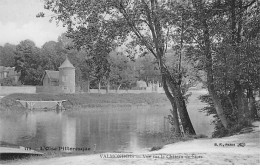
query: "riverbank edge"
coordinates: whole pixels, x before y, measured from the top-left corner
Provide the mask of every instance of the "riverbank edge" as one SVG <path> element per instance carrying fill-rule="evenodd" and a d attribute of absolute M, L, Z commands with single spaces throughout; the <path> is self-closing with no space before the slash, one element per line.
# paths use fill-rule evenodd
<path fill-rule="evenodd" d="M 56 150 L 45 150 L 43 151 L 38 148 L 39 149 L 34 149 L 35 151 L 43 153 L 42 155 L 28 155 L 20 158 L 16 158 L 12 160 L 3 160 L 2 162 L 0 158 L 0 165 L 3 164 L 7 165 L 8 164 L 14 164 L 22 162 L 26 162 L 42 160 L 55 159 L 69 157 L 85 156 L 89 156 L 100 155 L 108 153 L 123 154 L 132 154 L 134 155 L 138 153 L 130 152 L 115 151 L 109 152 L 103 152 L 99 151 L 99 152 L 94 151 L 91 149 L 88 153 L 80 152 L 60 152 Z M 185 137 L 180 137 L 175 139 L 170 142 L 163 144 L 165 145 L 159 146 L 154 146 L 150 148 L 144 148 L 143 147 L 142 152 L 147 153 L 152 153 L 162 150 L 160 149 L 164 149 L 169 145 L 175 144 L 181 142 L 186 142 L 191 141 L 197 139 L 212 139 L 202 134 L 197 134 L 199 135 L 189 135 Z"/>
<path fill-rule="evenodd" d="M 96 153 L 80 155 L 62 156 L 51 157 L 49 156 L 45 157 L 41 156 L 37 157 L 32 157 L 25 159 L 15 160 L 0 162 L 0 164 L 13 165 L 29 165 L 27 164 L 39 165 L 43 164 L 48 165 L 58 164 L 59 165 L 69 164 L 73 165 L 78 164 L 94 164 L 98 165 L 111 164 L 130 164 L 136 163 L 139 164 L 171 164 L 179 160 L 172 160 L 160 158 L 162 155 L 167 156 L 192 156 L 199 157 L 202 153 L 203 157 L 202 158 L 184 159 L 188 162 L 180 162 L 176 164 L 191 164 L 195 165 L 206 164 L 222 164 L 260 164 L 259 158 L 260 154 L 259 150 L 260 146 L 259 136 L 260 130 L 260 121 L 253 122 L 252 132 L 243 133 L 226 137 L 218 138 L 212 138 L 192 139 L 188 140 L 165 145 L 158 150 L 154 151 L 148 150 L 150 151 L 127 153 L 108 152 L 104 153 Z M 144 158 L 119 158 L 115 157 L 109 158 L 101 158 L 101 155 L 108 156 L 132 156 L 143 155 L 150 156 L 154 155 L 158 157 Z M 223 143 L 224 144 L 235 144 L 238 146 L 234 147 L 227 146 L 225 147 L 218 145 Z M 246 145 L 238 147 L 241 142 Z M 250 160 L 249 158 L 252 158 L 254 155 L 254 158 Z M 247 157 L 248 161 L 249 162 L 244 158 Z"/>
<path fill-rule="evenodd" d="M 39 101 L 48 101 L 63 100 L 67 100 L 62 104 L 66 110 L 71 110 L 79 108 L 92 108 L 115 107 L 122 107 L 141 106 L 145 106 L 149 105 L 150 106 L 169 105 L 170 103 L 167 98 L 165 94 L 151 93 L 133 94 L 129 93 L 121 94 L 115 94 L 111 93 L 107 94 L 93 94 L 89 93 L 81 94 L 24 94 L 19 93 L 15 94 L 8 95 L 0 99 L 0 112 L 24 112 L 28 110 L 20 103 L 16 100 Z M 53 110 L 51 109 L 37 109 L 40 110 Z"/>

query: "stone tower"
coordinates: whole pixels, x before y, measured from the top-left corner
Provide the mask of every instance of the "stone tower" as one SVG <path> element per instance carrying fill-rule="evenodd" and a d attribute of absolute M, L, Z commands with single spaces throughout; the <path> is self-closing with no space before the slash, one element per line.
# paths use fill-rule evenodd
<path fill-rule="evenodd" d="M 61 87 L 61 91 L 64 93 L 75 93 L 75 68 L 71 63 L 67 57 L 66 58 L 65 60 L 59 68 L 59 86 Z"/>

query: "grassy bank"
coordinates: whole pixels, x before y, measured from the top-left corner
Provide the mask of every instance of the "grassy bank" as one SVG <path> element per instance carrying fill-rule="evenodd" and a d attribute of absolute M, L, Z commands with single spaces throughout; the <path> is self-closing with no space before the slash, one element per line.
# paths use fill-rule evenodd
<path fill-rule="evenodd" d="M 43 101 L 64 100 L 68 100 L 63 104 L 66 109 L 69 109 L 75 107 L 95 107 L 112 106 L 116 106 L 139 105 L 153 105 L 165 103 L 169 103 L 169 102 L 165 94 L 150 93 L 132 94 L 131 93 L 119 94 L 97 94 L 93 93 L 77 94 L 24 94 L 18 93 L 20 94 L 12 94 L 5 97 L 1 99 L 0 104 L 0 110 L 24 110 L 21 104 L 15 100 L 20 100 Z"/>

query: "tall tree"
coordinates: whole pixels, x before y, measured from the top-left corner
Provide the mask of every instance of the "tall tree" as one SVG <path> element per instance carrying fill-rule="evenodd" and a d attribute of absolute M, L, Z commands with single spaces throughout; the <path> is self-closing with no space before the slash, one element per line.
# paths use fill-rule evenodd
<path fill-rule="evenodd" d="M 252 45 L 254 40 L 253 38 L 248 38 L 247 25 L 253 20 L 259 23 L 257 11 L 259 11 L 259 6 L 255 0 L 251 0 L 245 1 L 237 0 L 223 1 L 219 0 L 213 1 L 205 1 L 200 0 L 196 1 L 192 1 L 191 5 L 187 7 L 184 11 L 191 16 L 189 20 L 184 22 L 189 26 L 187 33 L 192 39 L 190 42 L 190 48 L 193 48 L 194 62 L 198 62 L 197 67 L 203 69 L 207 75 L 207 86 L 215 108 L 218 117 L 225 128 L 228 128 L 248 121 L 246 115 L 248 108 L 248 104 L 244 92 L 252 86 L 252 76 L 256 77 L 255 80 L 258 81 L 259 77 L 257 68 L 259 60 L 253 52 L 248 52 L 248 49 L 254 46 L 254 52 L 258 51 L 256 45 Z M 249 64 L 254 65 L 252 69 L 247 65 Z M 232 110 L 232 114 L 228 112 Z"/>
<path fill-rule="evenodd" d="M 16 46 L 8 43 L 6 43 L 0 50 L 0 62 L 2 66 L 11 67 L 13 67 L 15 63 L 15 58 L 14 60 L 15 54 L 15 50 Z"/>
<path fill-rule="evenodd" d="M 139 79 L 140 79 L 146 82 L 147 83 L 152 81 L 161 82 L 161 76 L 160 71 L 158 67 L 158 64 L 156 63 L 156 59 L 154 59 L 153 55 L 149 54 L 147 54 L 143 56 L 138 58 L 135 60 L 136 66 L 136 70 L 139 75 Z"/>
<path fill-rule="evenodd" d="M 181 124 L 185 133 L 195 134 L 195 131 L 190 120 L 184 99 L 181 89 L 182 73 L 172 74 L 165 64 L 165 54 L 170 40 L 169 35 L 171 33 L 170 29 L 176 20 L 175 16 L 172 10 L 170 9 L 167 1 L 149 0 L 119 0 L 91 1 L 93 0 L 77 1 L 61 1 L 45 0 L 45 8 L 48 9 L 57 14 L 54 18 L 68 26 L 68 31 L 72 34 L 72 38 L 78 47 L 87 49 L 101 37 L 103 39 L 110 40 L 110 44 L 114 41 L 119 44 L 127 39 L 126 37 L 131 37 L 133 41 L 132 40 L 131 46 L 140 46 L 140 50 L 152 53 L 156 60 L 162 76 L 162 81 L 164 90 L 174 109 L 178 108 L 178 114 L 176 110 L 175 118 L 176 128 L 179 124 L 178 115 L 181 120 Z M 91 36 L 86 33 L 91 30 Z M 43 16 L 44 14 L 40 12 L 39 16 Z M 81 36 L 83 32 L 85 36 Z"/>
<path fill-rule="evenodd" d="M 41 57 L 39 56 L 40 52 L 39 48 L 36 47 L 34 42 L 30 40 L 23 40 L 25 41 L 21 41 L 19 45 L 17 45 L 16 50 L 15 65 L 15 69 L 16 71 L 21 73 L 19 80 L 20 80 L 22 84 L 27 85 L 39 85 L 41 82 L 41 78 L 43 74 L 44 71 L 41 64 Z"/>
<path fill-rule="evenodd" d="M 110 65 L 110 75 L 109 73 L 111 83 L 117 86 L 117 90 L 119 90 L 121 87 L 126 88 L 130 88 L 131 86 L 131 84 L 135 83 L 137 80 L 136 76 L 134 63 L 128 58 L 121 53 L 117 52 L 111 52 L 110 55 L 109 63 Z"/>

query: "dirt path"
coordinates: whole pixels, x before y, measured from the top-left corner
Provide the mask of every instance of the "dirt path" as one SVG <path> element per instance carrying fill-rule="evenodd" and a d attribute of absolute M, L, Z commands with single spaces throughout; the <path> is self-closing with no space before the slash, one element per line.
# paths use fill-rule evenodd
<path fill-rule="evenodd" d="M 101 154 L 76 156 L 57 158 L 46 159 L 26 161 L 20 161 L 13 164 L 31 164 L 35 165 L 50 164 L 54 165 L 75 164 L 79 165 L 92 164 L 103 164 L 101 165 L 112 164 L 260 164 L 260 122 L 255 122 L 254 124 L 255 126 L 254 131 L 249 133 L 231 136 L 231 137 L 208 139 L 201 139 L 177 143 L 164 146 L 165 147 L 160 150 L 152 152 L 140 153 L 105 153 Z"/>

